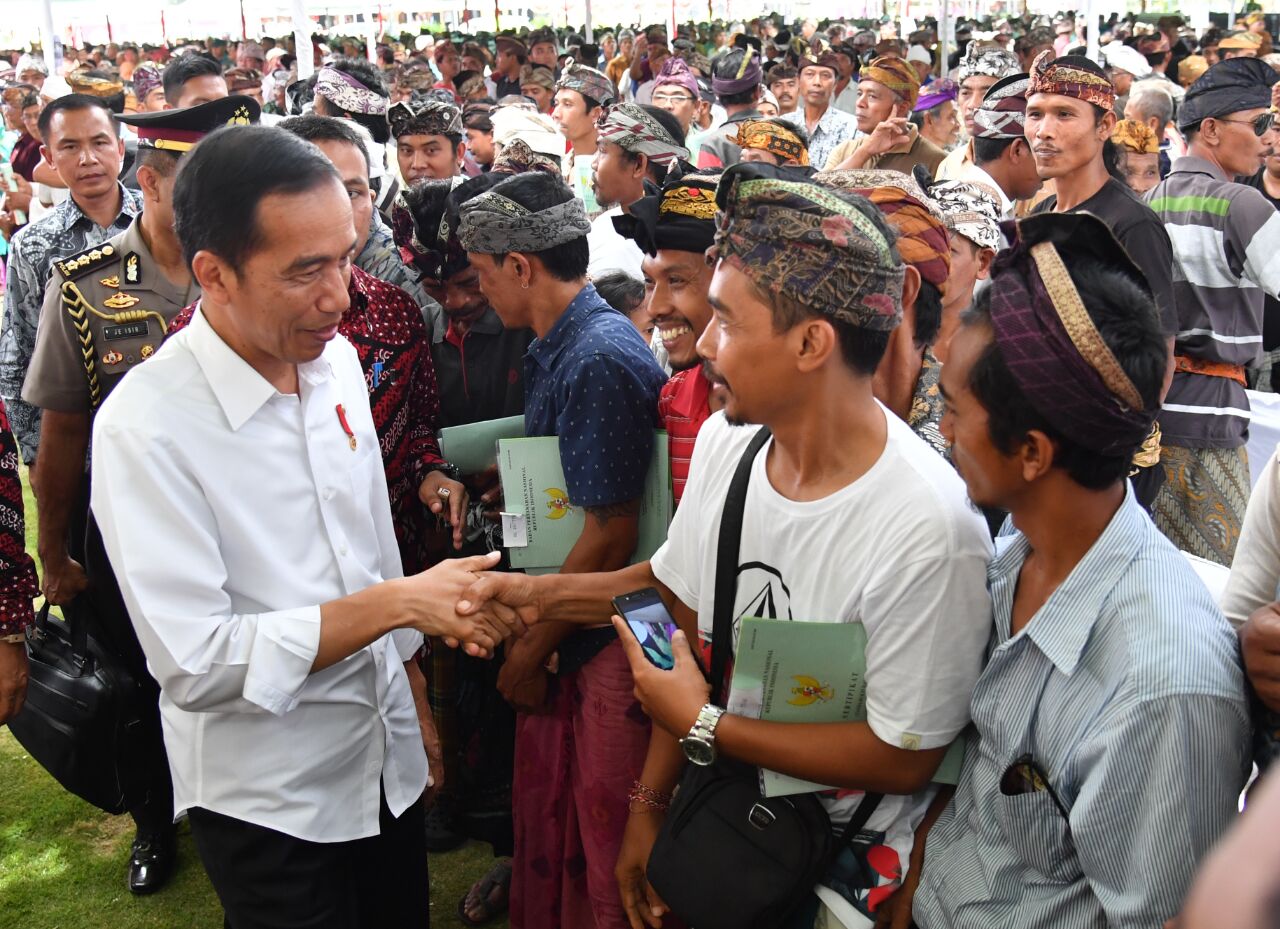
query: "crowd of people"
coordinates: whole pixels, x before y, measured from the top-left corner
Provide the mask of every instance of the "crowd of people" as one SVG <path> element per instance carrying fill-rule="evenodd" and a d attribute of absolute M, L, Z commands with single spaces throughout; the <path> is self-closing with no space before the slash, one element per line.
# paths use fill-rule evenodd
<path fill-rule="evenodd" d="M 518 929 L 610 929 L 715 924 L 782 927 L 1260 927 L 1274 924 L 1276 791 L 1267 775 L 1280 731 L 1280 455 L 1250 480 L 1250 391 L 1274 391 L 1280 326 L 1280 58 L 1261 12 L 1197 35 L 1178 16 L 1103 21 L 1096 58 L 1087 57 L 1083 18 L 962 21 L 952 44 L 887 23 L 752 22 L 664 28 L 384 36 L 370 61 L 359 42 L 315 36 L 303 74 L 292 39 L 68 49 L 60 73 L 18 50 L 1 76 L 4 298 L 0 340 L 0 723 L 23 712 L 36 596 L 92 630 L 151 696 L 131 765 L 140 773 L 127 882 L 135 895 L 161 891 L 176 864 L 175 822 L 185 818 L 231 929 L 429 925 L 427 856 L 481 840 L 496 859 L 462 899 L 442 902 L 470 926 L 507 916 Z M 864 625 L 866 717 L 831 723 L 773 722 L 740 710 L 727 677 L 743 617 Z M 496 465 L 466 474 L 441 450 L 440 430 L 522 416 L 525 437 L 557 436 L 566 507 L 585 514 L 580 534 L 554 574 L 512 570 L 502 523 L 525 489 L 501 486 Z M 822 785 L 804 841 L 826 850 L 783 894 L 768 849 L 779 808 L 752 794 L 748 822 L 717 834 L 719 785 L 759 768 Z M 615 611 L 614 599 L 651 587 L 673 616 L 672 667 L 656 667 Z M 655 448 L 666 448 L 675 518 L 651 559 L 635 557 Z M 723 836 L 701 853 L 745 856 L 740 883 L 668 867 L 704 833 Z M 956 740 L 965 750 L 955 783 L 934 782 Z M 24 546 L 24 519 L 37 521 L 40 574 Z M 27 465 L 38 508 L 23 514 L 20 465 Z M 1238 813 L 1256 775 L 1258 809 Z M 737 847 L 767 833 L 758 859 Z"/>

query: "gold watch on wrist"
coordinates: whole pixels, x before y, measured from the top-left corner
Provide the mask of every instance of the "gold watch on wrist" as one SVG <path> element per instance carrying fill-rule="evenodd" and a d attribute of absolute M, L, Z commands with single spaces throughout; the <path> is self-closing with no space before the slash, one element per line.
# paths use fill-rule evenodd
<path fill-rule="evenodd" d="M 9 644 L 20 644 L 25 643 L 26 638 L 25 633 L 18 633 L 2 636 L 0 636 L 0 643 Z"/>

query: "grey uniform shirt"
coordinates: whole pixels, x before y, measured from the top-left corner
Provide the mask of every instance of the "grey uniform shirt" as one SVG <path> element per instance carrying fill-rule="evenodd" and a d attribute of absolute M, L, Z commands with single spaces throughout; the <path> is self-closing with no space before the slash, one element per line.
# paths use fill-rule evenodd
<path fill-rule="evenodd" d="M 37 327 L 45 289 L 55 260 L 79 253 L 124 230 L 144 206 L 141 194 L 121 186 L 121 211 L 109 227 L 101 227 L 82 212 L 72 196 L 59 204 L 47 215 L 19 231 L 13 238 L 8 265 L 3 319 L 0 323 L 0 396 L 4 399 L 23 460 L 29 464 L 34 460 L 39 442 L 39 409 L 22 400 L 22 389 L 35 345 Z"/>
<path fill-rule="evenodd" d="M 45 293 L 33 355 L 23 388 L 23 399 L 35 407 L 69 413 L 91 412 L 127 372 L 153 355 L 163 341 L 169 320 L 200 296 L 199 284 L 176 285 L 159 270 L 141 235 L 139 217 L 122 233 L 84 252 L 56 262 Z"/>

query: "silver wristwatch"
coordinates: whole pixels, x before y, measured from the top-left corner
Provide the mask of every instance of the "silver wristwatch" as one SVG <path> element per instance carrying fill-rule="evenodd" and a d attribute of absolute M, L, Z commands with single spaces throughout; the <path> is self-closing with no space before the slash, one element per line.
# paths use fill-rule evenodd
<path fill-rule="evenodd" d="M 716 757 L 715 742 L 715 729 L 725 710 L 712 704 L 706 704 L 700 711 L 688 735 L 679 741 L 685 755 L 692 764 L 707 767 L 714 762 Z"/>

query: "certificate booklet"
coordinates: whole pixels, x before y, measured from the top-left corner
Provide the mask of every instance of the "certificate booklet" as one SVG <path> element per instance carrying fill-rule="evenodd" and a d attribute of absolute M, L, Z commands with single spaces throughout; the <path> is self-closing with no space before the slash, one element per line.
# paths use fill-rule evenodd
<path fill-rule="evenodd" d="M 585 521 L 585 511 L 569 499 L 559 454 L 558 437 L 501 439 L 498 444 L 499 473 L 504 493 L 503 533 L 512 568 L 560 568 L 579 538 Z M 672 514 L 672 501 L 667 433 L 660 432 L 655 435 L 654 447 L 641 504 L 638 541 L 633 563 L 647 560 L 665 541 Z"/>
<path fill-rule="evenodd" d="M 502 439 L 524 437 L 524 415 L 443 428 L 438 436 L 443 458 L 457 467 L 462 474 L 467 475 L 481 472 L 497 463 L 497 443 Z"/>
<path fill-rule="evenodd" d="M 727 710 L 734 714 L 777 722 L 800 723 L 827 723 L 866 720 L 866 628 L 860 623 L 828 623 L 742 618 Z M 828 790 L 832 787 L 814 783 L 761 768 L 761 792 L 767 797 Z M 939 783 L 955 783 L 963 756 L 963 739 L 959 739 L 951 747 L 933 781 Z"/>

